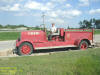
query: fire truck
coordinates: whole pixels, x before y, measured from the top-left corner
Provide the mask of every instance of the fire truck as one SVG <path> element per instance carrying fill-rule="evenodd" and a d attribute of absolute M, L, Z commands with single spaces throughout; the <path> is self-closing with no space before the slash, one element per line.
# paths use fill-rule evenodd
<path fill-rule="evenodd" d="M 48 40 L 48 36 L 47 36 L 45 31 L 41 30 L 39 30 L 25 31 L 21 32 L 20 38 L 17 40 L 16 41 L 16 49 L 13 51 L 15 52 L 19 55 L 29 55 L 33 53 L 34 53 L 35 50 L 38 50 L 43 49 L 41 50 L 48 49 L 61 48 L 76 47 L 81 50 L 85 50 L 90 46 L 94 45 L 93 38 L 93 31 L 95 30 L 91 29 L 67 29 L 59 28 L 58 31 L 59 29 L 59 34 L 54 36 L 53 35 L 51 40 Z"/>

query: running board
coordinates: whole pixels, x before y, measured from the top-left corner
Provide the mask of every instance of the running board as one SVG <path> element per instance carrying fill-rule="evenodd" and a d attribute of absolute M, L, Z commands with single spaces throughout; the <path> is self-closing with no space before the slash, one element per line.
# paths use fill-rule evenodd
<path fill-rule="evenodd" d="M 39 47 L 35 48 L 36 50 L 39 49 L 48 49 L 59 48 L 71 47 L 78 47 L 75 45 L 69 45 L 65 46 L 59 46 L 47 47 Z"/>

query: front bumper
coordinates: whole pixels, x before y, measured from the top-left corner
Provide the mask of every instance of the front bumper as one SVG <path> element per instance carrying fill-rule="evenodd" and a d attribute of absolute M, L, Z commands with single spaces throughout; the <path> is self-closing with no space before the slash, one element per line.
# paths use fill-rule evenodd
<path fill-rule="evenodd" d="M 17 46 L 14 50 L 13 48 L 13 54 L 17 54 L 18 47 L 17 49 Z"/>

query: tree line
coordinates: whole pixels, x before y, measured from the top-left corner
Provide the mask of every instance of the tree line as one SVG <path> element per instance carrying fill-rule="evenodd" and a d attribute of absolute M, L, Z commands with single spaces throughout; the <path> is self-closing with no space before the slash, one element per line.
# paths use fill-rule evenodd
<path fill-rule="evenodd" d="M 3 26 L 5 25 L 1 25 L 0 23 L 0 28 L 8 28 L 15 29 L 21 27 L 28 27 L 24 25 L 8 25 L 10 24 Z"/>
<path fill-rule="evenodd" d="M 38 25 L 34 27 L 29 27 L 22 24 L 20 25 L 9 25 L 11 24 L 5 25 L 1 25 L 0 23 L 0 29 L 5 28 L 10 29 L 14 29 L 22 27 L 26 27 L 28 31 L 29 30 L 40 30 L 44 28 L 40 28 Z"/>
<path fill-rule="evenodd" d="M 94 19 L 80 21 L 79 24 L 81 29 L 86 28 L 88 29 L 93 28 L 100 29 L 100 19 L 98 19 L 92 18 Z"/>

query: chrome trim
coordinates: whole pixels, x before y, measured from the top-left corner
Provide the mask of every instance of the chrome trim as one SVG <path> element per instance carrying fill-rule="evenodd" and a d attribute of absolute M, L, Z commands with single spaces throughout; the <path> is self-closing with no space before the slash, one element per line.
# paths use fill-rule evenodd
<path fill-rule="evenodd" d="M 34 49 L 48 49 L 59 48 L 70 47 L 78 47 L 75 45 L 67 45 L 65 46 L 56 46 L 50 47 L 52 46 L 48 47 L 38 47 Z"/>

